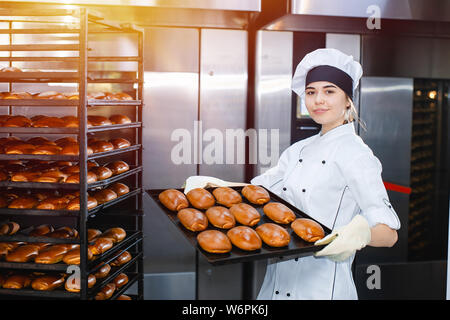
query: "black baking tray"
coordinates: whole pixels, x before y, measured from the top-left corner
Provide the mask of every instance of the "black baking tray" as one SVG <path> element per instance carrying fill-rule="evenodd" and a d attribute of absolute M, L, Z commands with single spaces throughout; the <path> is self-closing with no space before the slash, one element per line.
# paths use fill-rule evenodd
<path fill-rule="evenodd" d="M 316 245 L 305 241 L 295 234 L 290 225 L 279 225 L 285 227 L 291 237 L 290 243 L 285 247 L 277 248 L 268 246 L 263 242 L 262 248 L 254 251 L 245 251 L 238 248 L 233 245 L 231 252 L 222 254 L 215 254 L 206 252 L 198 245 L 196 237 L 199 233 L 188 230 L 183 226 L 177 217 L 177 212 L 170 211 L 159 201 L 158 196 L 164 189 L 153 189 L 146 191 L 158 205 L 162 211 L 174 224 L 177 228 L 187 239 L 193 247 L 197 249 L 210 264 L 215 265 L 220 265 L 236 263 L 249 262 L 264 259 L 288 256 L 302 257 L 309 256 L 322 249 L 325 245 Z M 298 218 L 309 218 L 319 223 L 325 231 L 325 236 L 331 233 L 331 230 L 305 213 L 270 191 L 266 189 L 269 193 L 271 199 L 270 202 L 279 202 L 285 205 L 293 211 Z M 251 205 L 258 210 L 261 215 L 261 220 L 257 225 L 252 227 L 254 229 L 264 223 L 276 223 L 263 214 L 263 209 L 264 205 L 257 205 L 249 203 L 242 195 L 243 202 Z M 207 230 L 218 230 L 226 234 L 227 230 L 217 228 L 209 224 Z M 242 187 L 230 187 L 241 194 Z M 214 188 L 204 188 L 212 193 Z M 175 189 L 182 192 L 184 189 Z M 242 225 L 236 222 L 236 226 Z M 199 211 L 205 212 L 204 209 Z"/>

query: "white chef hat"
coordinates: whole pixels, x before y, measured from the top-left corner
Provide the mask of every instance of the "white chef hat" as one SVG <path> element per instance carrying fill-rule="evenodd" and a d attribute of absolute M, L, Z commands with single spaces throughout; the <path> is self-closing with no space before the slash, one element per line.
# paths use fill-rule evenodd
<path fill-rule="evenodd" d="M 304 93 L 307 84 L 316 81 L 327 81 L 333 83 L 343 90 L 353 99 L 353 94 L 358 85 L 360 79 L 363 73 L 362 68 L 359 62 L 355 61 L 351 55 L 347 55 L 336 49 L 330 48 L 322 48 L 311 52 L 306 55 L 298 65 L 294 74 L 292 82 L 292 90 L 300 96 Z"/>

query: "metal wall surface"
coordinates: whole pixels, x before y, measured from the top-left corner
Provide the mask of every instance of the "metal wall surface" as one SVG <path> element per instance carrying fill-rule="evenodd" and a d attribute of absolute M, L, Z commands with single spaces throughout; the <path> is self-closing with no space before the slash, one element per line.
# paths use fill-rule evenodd
<path fill-rule="evenodd" d="M 229 181 L 244 181 L 245 175 L 245 145 L 242 139 L 233 138 L 234 134 L 245 132 L 246 124 L 247 90 L 247 31 L 229 30 L 201 29 L 200 83 L 200 113 L 198 155 L 199 170 L 198 174 L 217 177 Z"/>
<path fill-rule="evenodd" d="M 271 130 L 278 130 L 279 139 L 277 148 L 273 151 L 270 137 L 268 137 L 267 149 L 258 147 L 258 160 L 255 175 L 258 175 L 274 165 L 281 154 L 291 143 L 291 97 L 292 93 L 291 86 L 292 78 L 293 32 L 286 32 L 259 31 L 257 37 L 257 51 L 256 68 L 255 91 L 256 96 L 255 103 L 255 129 L 267 129 L 269 134 Z M 262 134 L 257 138 L 262 138 Z M 261 153 L 265 153 L 261 158 Z"/>
<path fill-rule="evenodd" d="M 361 82 L 360 116 L 364 121 L 368 131 L 360 130 L 360 136 L 372 150 L 374 154 L 380 161 L 383 167 L 382 176 L 384 181 L 409 187 L 410 183 L 410 164 L 413 93 L 413 79 L 405 78 L 362 77 Z M 398 241 L 393 248 L 370 248 L 361 252 L 358 261 L 407 261 L 408 235 L 409 195 L 389 191 L 388 196 L 401 221 L 401 228 L 398 232 Z"/>
<path fill-rule="evenodd" d="M 193 123 L 197 119 L 198 101 L 199 32 L 195 29 L 169 28 L 147 28 L 145 32 L 144 45 L 144 57 L 145 79 L 143 120 L 144 124 L 143 137 L 144 189 L 181 187 L 187 177 L 196 174 L 196 166 L 191 159 L 188 163 L 176 165 L 171 156 L 173 148 L 178 144 L 182 136 L 176 137 L 175 141 L 171 140 L 172 134 L 179 128 L 188 140 L 194 136 Z M 147 237 L 144 243 L 145 261 L 145 273 L 178 272 L 193 271 L 195 268 L 194 251 L 183 237 L 171 224 L 167 217 L 163 216 L 153 202 L 147 199 L 144 203 L 145 207 L 144 230 Z M 186 151 L 190 151 L 189 144 Z"/>

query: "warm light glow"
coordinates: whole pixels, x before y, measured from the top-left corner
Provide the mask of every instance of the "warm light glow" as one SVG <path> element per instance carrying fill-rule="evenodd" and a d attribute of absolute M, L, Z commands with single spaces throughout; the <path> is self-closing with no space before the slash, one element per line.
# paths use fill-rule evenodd
<path fill-rule="evenodd" d="M 416 96 L 420 96 L 418 97 L 422 96 L 422 91 L 421 90 L 417 90 L 416 92 Z"/>
<path fill-rule="evenodd" d="M 428 94 L 428 97 L 431 99 L 435 99 L 437 95 L 437 93 L 434 89 L 432 92 L 431 90 Z"/>

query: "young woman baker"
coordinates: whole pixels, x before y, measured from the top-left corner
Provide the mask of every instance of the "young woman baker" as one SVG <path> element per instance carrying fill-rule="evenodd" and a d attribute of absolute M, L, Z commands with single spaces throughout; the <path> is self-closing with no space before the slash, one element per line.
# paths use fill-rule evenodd
<path fill-rule="evenodd" d="M 381 177 L 382 166 L 371 150 L 355 132 L 355 122 L 358 118 L 352 99 L 362 74 L 361 65 L 349 56 L 335 49 L 318 49 L 306 55 L 297 67 L 293 78 L 292 89 L 300 96 L 304 96 L 305 105 L 312 119 L 322 126 L 320 133 L 292 145 L 283 152 L 277 165 L 251 181 L 252 184 L 264 186 L 326 226 L 332 230 L 332 234 L 314 244 L 329 244 L 313 256 L 283 261 L 276 260 L 269 262 L 263 284 L 257 299 L 357 299 L 357 294 L 351 270 L 355 252 L 367 245 L 377 247 L 392 247 L 396 242 L 400 222 L 390 202 Z"/>

